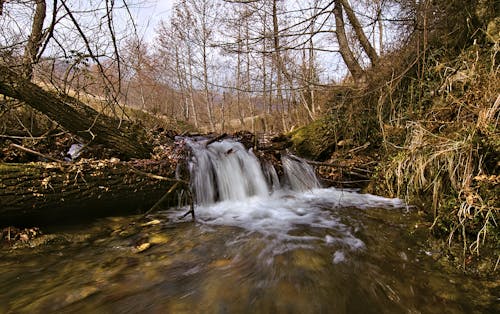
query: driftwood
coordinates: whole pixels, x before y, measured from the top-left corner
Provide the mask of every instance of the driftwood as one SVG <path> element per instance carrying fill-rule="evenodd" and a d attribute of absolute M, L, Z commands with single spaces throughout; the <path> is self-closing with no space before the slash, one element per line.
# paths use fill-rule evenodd
<path fill-rule="evenodd" d="M 0 224 L 49 224 L 58 223 L 65 218 L 102 216 L 112 214 L 124 214 L 142 212 L 146 211 L 176 184 L 175 175 L 175 166 L 166 161 L 158 161 L 146 160 L 126 162 L 108 160 L 92 161 L 83 160 L 76 163 L 52 163 L 0 164 Z M 172 203 L 175 193 L 169 193 Z"/>

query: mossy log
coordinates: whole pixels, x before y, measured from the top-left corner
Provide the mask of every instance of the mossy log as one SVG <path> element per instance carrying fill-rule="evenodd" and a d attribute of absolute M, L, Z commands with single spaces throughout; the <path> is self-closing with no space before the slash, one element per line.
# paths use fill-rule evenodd
<path fill-rule="evenodd" d="M 335 120 L 327 116 L 313 122 L 306 126 L 298 129 L 289 134 L 291 138 L 292 148 L 299 156 L 310 159 L 323 161 L 329 158 L 331 153 L 334 151 L 338 138 L 338 134 L 336 134 L 338 128 L 335 124 Z"/>
<path fill-rule="evenodd" d="M 166 161 L 157 161 L 145 160 L 126 162 L 108 160 L 92 161 L 83 161 L 75 163 L 54 163 L 0 164 L 0 224 L 51 224 L 58 223 L 62 219 L 82 217 L 87 218 L 112 214 L 122 214 L 146 211 L 154 204 L 177 182 L 174 178 L 175 166 Z"/>

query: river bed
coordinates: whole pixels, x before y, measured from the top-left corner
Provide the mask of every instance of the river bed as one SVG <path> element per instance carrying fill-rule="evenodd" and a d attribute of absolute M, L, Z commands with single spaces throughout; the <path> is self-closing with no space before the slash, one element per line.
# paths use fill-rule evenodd
<path fill-rule="evenodd" d="M 398 200 L 390 200 L 346 190 L 316 189 L 308 192 L 281 192 L 269 197 L 255 197 L 240 201 L 229 201 L 196 208 L 196 221 L 178 219 L 188 208 L 164 210 L 145 217 L 137 216 L 103 218 L 89 223 L 50 227 L 46 230 L 51 233 L 28 245 L 4 248 L 0 254 L 0 313 L 296 313 L 495 313 L 500 307 L 500 281 L 479 280 L 442 266 L 436 262 L 438 253 L 428 249 L 428 226 L 415 225 L 417 210 L 407 207 Z"/>

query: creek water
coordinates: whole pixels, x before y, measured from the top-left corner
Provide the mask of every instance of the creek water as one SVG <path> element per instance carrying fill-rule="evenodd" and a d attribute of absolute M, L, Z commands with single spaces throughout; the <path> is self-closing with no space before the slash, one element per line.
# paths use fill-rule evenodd
<path fill-rule="evenodd" d="M 190 166 L 193 189 L 196 193 L 196 221 L 179 220 L 188 207 L 172 208 L 147 216 L 110 217 L 79 225 L 52 227 L 50 236 L 40 237 L 39 242 L 2 251 L 0 261 L 0 313 L 245 313 L 494 313 L 500 304 L 499 283 L 474 279 L 437 263 L 440 252 L 431 250 L 425 241 L 428 235 L 427 227 L 415 226 L 416 212 L 397 199 L 388 199 L 355 191 L 320 187 L 310 167 L 300 158 L 289 156 L 282 158 L 283 172 L 280 177 L 277 171 L 268 165 L 261 165 L 255 156 L 238 143 L 230 141 L 217 142 L 205 147 L 201 141 L 189 141 L 193 154 Z"/>

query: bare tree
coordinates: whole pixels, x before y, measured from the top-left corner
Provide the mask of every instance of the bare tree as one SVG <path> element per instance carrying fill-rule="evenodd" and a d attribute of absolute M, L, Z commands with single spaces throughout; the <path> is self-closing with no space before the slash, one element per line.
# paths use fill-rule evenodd
<path fill-rule="evenodd" d="M 184 7 L 184 3 L 179 3 L 174 6 L 174 11 L 168 26 L 164 21 L 160 26 L 157 39 L 157 43 L 159 47 L 159 56 L 162 63 L 167 64 L 172 63 L 171 73 L 174 77 L 181 95 L 183 106 L 183 111 L 187 121 L 192 120 L 197 128 L 200 126 L 198 109 L 195 103 L 195 60 L 195 55 L 193 21 L 192 13 Z"/>
<path fill-rule="evenodd" d="M 352 75 L 354 80 L 357 81 L 361 81 L 364 75 L 364 71 L 359 63 L 354 56 L 348 42 L 347 36 L 345 30 L 345 25 L 343 17 L 343 11 L 342 4 L 341 0 L 335 0 L 335 6 L 333 10 L 334 15 L 336 24 L 335 32 L 339 46 L 339 50 L 342 57 L 345 63 Z"/>
<path fill-rule="evenodd" d="M 281 54 L 280 39 L 279 24 L 278 17 L 277 0 L 272 0 L 272 12 L 273 34 L 274 53 L 274 57 L 275 65 L 277 70 L 276 72 L 277 74 L 276 89 L 278 104 L 280 109 L 282 126 L 283 130 L 287 130 L 287 123 L 285 117 L 285 104 L 283 96 L 283 72 L 282 70 L 284 66 Z"/>
<path fill-rule="evenodd" d="M 37 61 L 37 55 L 42 45 L 43 31 L 43 26 L 46 15 L 46 4 L 45 0 L 35 0 L 35 11 L 31 31 L 26 45 L 24 54 L 23 59 L 23 75 L 26 79 L 31 80 L 33 73 L 33 66 Z"/>
<path fill-rule="evenodd" d="M 348 0 L 341 0 L 336 2 L 336 6 L 341 4 L 344 8 L 347 16 L 355 32 L 356 36 L 360 43 L 363 49 L 366 53 L 371 61 L 372 65 L 377 66 L 379 58 L 375 50 L 371 44 L 364 31 L 362 26 L 352 8 Z"/>
<path fill-rule="evenodd" d="M 117 96 L 115 83 L 119 85 L 120 78 L 115 79 L 110 60 L 119 59 L 115 44 L 117 39 L 116 34 L 111 30 L 112 18 L 111 12 L 116 9 L 111 2 L 106 1 L 100 8 L 90 8 L 84 4 L 70 4 L 63 0 L 54 0 L 49 7 L 46 1 L 38 0 L 26 2 L 18 1 L 10 3 L 2 13 L 8 13 L 1 16 L 7 26 L 18 27 L 17 31 L 3 29 L 1 38 L 5 45 L 1 48 L 2 53 L 10 47 L 18 47 L 24 44 L 24 49 L 21 53 L 13 49 L 9 60 L 3 59 L 0 63 L 0 93 L 7 97 L 16 99 L 45 114 L 60 125 L 89 142 L 105 143 L 121 152 L 127 157 L 148 157 L 149 147 L 140 142 L 139 132 L 132 135 L 135 131 L 125 129 L 131 126 L 127 123 L 109 118 L 78 100 L 64 93 L 60 96 L 51 93 L 30 82 L 38 66 L 43 67 L 52 62 L 51 70 L 48 74 L 50 82 L 55 83 L 53 87 L 56 91 L 65 92 L 56 85 L 61 80 L 53 78 L 68 72 L 60 69 L 66 68 L 63 62 L 75 56 L 78 60 L 91 59 L 99 69 L 100 77 L 105 84 L 103 91 Z M 84 21 L 90 25 L 84 27 L 84 22 L 77 18 L 77 14 L 89 14 L 94 17 L 102 10 L 106 13 L 102 19 L 89 19 Z M 105 39 L 112 43 L 108 47 L 100 45 L 107 34 L 95 32 L 95 28 L 114 33 Z M 50 23 L 44 23 L 48 12 L 52 12 Z M 50 52 L 50 58 L 42 56 L 44 52 Z M 37 83 L 43 80 L 42 76 L 37 74 Z M 34 12 L 22 16 L 21 12 Z M 108 60 L 102 61 L 105 56 L 111 56 Z M 80 10 L 77 5 L 82 5 L 85 10 Z M 96 38 L 95 45 L 89 38 Z M 94 32 L 87 31 L 94 26 Z M 41 64 L 42 59 L 50 61 Z M 31 29 L 31 33 L 26 33 L 26 29 Z M 30 28 L 22 27 L 31 24 Z M 28 15 L 31 20 L 23 17 Z M 122 126 L 122 131 L 116 130 Z M 44 29 L 45 24 L 49 26 Z M 118 103 L 116 98 L 114 104 Z"/>

